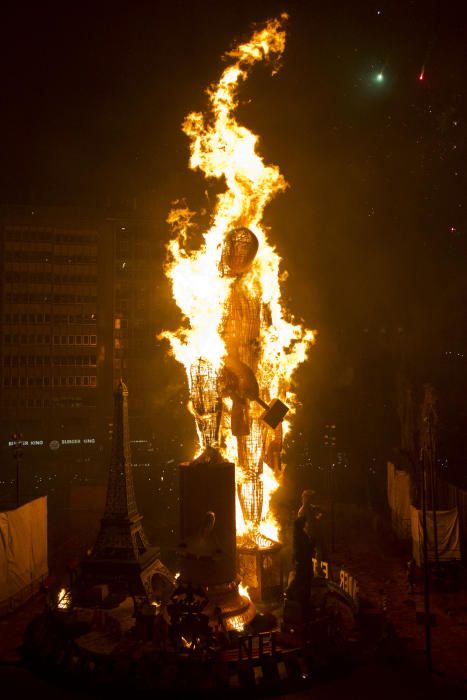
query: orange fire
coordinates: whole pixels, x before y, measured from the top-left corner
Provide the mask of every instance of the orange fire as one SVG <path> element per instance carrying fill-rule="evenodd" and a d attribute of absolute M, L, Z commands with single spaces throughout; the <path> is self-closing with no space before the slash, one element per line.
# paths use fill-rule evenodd
<path fill-rule="evenodd" d="M 263 402 L 279 397 L 294 412 L 295 398 L 291 390 L 291 378 L 298 365 L 304 361 L 313 338 L 313 332 L 296 323 L 286 311 L 281 300 L 280 257 L 268 240 L 262 221 L 264 209 L 274 196 L 288 186 L 277 166 L 265 164 L 257 151 L 258 136 L 237 122 L 238 89 L 257 62 L 271 63 L 274 73 L 285 47 L 285 22 L 288 17 L 284 14 L 267 22 L 263 29 L 255 31 L 248 42 L 240 44 L 226 54 L 228 64 L 217 83 L 208 88 L 209 108 L 205 113 L 189 113 L 183 124 L 183 130 L 190 139 L 190 168 L 201 170 L 207 178 L 223 179 L 226 188 L 217 198 L 212 214 L 211 226 L 203 235 L 204 241 L 200 248 L 193 251 L 188 246 L 191 230 L 196 228 L 195 214 L 186 208 L 174 208 L 167 217 L 175 236 L 168 244 L 168 259 L 166 273 L 171 282 L 174 298 L 184 317 L 183 325 L 175 332 L 166 331 L 161 335 L 170 341 L 173 355 L 186 369 L 190 391 L 190 410 L 195 415 L 201 451 L 212 446 L 236 466 L 237 484 L 242 504 L 237 497 L 237 534 L 253 540 L 262 537 L 278 540 L 278 526 L 269 509 L 270 496 L 278 488 L 278 457 L 272 463 L 267 451 L 273 443 L 281 445 L 282 435 L 288 428 L 287 420 L 275 433 L 261 422 L 262 409 L 253 401 L 247 401 L 248 437 L 235 438 L 230 428 L 234 413 L 232 398 L 219 388 L 229 353 L 227 336 L 233 308 L 238 318 L 248 311 L 253 318 L 250 345 L 256 347 L 254 364 L 240 357 L 253 371 Z M 257 238 L 257 253 L 248 268 L 237 275 L 223 274 L 223 254 L 229 232 L 247 229 L 251 239 Z M 243 501 L 251 503 L 248 510 Z"/>

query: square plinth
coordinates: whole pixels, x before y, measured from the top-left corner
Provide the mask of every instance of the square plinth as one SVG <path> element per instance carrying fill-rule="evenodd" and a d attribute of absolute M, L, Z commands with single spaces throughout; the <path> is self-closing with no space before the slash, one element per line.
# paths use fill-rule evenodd
<path fill-rule="evenodd" d="M 281 544 L 275 544 L 268 548 L 246 548 L 238 547 L 237 552 L 238 572 L 242 580 L 243 585 L 247 585 L 249 595 L 254 602 L 271 602 L 278 599 L 282 596 L 283 588 L 283 573 L 281 557 Z"/>

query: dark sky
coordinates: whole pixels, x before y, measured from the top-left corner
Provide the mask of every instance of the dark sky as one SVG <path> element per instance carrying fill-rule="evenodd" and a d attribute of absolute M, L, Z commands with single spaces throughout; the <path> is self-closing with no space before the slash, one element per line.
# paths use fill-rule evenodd
<path fill-rule="evenodd" d="M 282 69 L 274 78 L 260 65 L 242 91 L 241 120 L 261 135 L 261 149 L 268 161 L 279 164 L 291 187 L 267 209 L 266 221 L 291 274 L 287 289 L 292 310 L 322 332 L 315 352 L 329 373 L 345 374 L 345 349 L 350 359 L 359 353 L 365 336 L 381 347 L 398 345 L 401 333 L 416 351 L 438 357 L 446 352 L 467 353 L 465 321 L 466 300 L 465 259 L 467 228 L 467 151 L 466 129 L 467 3 L 448 0 L 407 0 L 247 1 L 180 0 L 143 2 L 19 2 L 1 10 L 0 71 L 2 89 L 0 199 L 4 202 L 32 202 L 106 205 L 145 200 L 154 203 L 156 236 L 169 237 L 163 221 L 173 199 L 186 196 L 193 208 L 201 202 L 205 189 L 217 189 L 187 170 L 188 142 L 179 127 L 186 113 L 206 106 L 204 88 L 217 79 L 222 68 L 221 56 L 237 39 L 248 36 L 253 22 L 261 22 L 285 9 L 290 14 L 288 42 Z"/>

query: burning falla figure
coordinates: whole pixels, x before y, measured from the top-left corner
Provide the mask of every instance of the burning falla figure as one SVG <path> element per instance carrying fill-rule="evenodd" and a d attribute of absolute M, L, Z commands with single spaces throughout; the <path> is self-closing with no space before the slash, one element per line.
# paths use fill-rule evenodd
<path fill-rule="evenodd" d="M 270 311 L 266 304 L 261 302 L 259 291 L 246 278 L 251 268 L 258 250 L 258 238 L 248 229 L 243 227 L 232 230 L 225 235 L 219 267 L 219 275 L 233 279 L 226 302 L 220 332 L 226 351 L 221 369 L 217 371 L 209 362 L 201 358 L 192 365 L 190 371 L 190 395 L 204 458 L 208 452 L 215 454 L 222 441 L 222 437 L 229 430 L 236 440 L 237 448 L 237 466 L 240 477 L 237 481 L 238 495 L 244 518 L 252 540 L 259 531 L 263 502 L 263 488 L 262 475 L 264 462 L 275 471 L 280 471 L 280 456 L 282 445 L 282 420 L 289 409 L 278 399 L 271 401 L 265 389 L 261 387 L 262 399 L 256 377 L 262 353 L 261 342 L 262 329 L 270 324 Z"/>

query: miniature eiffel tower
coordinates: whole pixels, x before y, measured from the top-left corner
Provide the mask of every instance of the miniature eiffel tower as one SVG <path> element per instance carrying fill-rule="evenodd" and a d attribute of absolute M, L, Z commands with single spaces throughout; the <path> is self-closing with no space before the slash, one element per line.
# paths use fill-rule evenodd
<path fill-rule="evenodd" d="M 112 453 L 109 475 L 105 510 L 96 542 L 91 552 L 81 564 L 81 586 L 85 589 L 101 584 L 107 584 L 110 590 L 124 592 L 134 595 L 148 595 L 152 593 L 154 575 L 158 574 L 165 579 L 172 579 L 171 575 L 159 559 L 159 547 L 150 547 L 142 525 L 142 517 L 138 512 L 135 499 L 129 437 L 128 408 L 128 389 L 121 380 L 114 394 L 114 413 Z"/>

